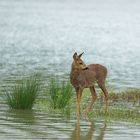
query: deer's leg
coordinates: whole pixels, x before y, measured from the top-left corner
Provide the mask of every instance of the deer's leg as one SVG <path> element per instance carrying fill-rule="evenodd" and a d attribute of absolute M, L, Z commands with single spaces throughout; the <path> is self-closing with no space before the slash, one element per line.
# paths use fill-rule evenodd
<path fill-rule="evenodd" d="M 105 96 L 106 108 L 106 112 L 108 112 L 108 92 L 105 86 L 105 82 L 104 81 L 102 82 L 98 82 L 99 87 L 101 88 Z"/>
<path fill-rule="evenodd" d="M 89 108 L 87 108 L 86 113 L 89 113 L 92 108 L 94 103 L 97 98 L 96 92 L 94 86 L 92 87 L 90 87 L 91 97 L 92 95 L 92 100 L 90 104 Z"/>
<path fill-rule="evenodd" d="M 76 90 L 77 98 L 77 109 L 76 114 L 77 112 L 77 118 L 81 117 L 80 116 L 80 104 L 82 93 L 83 90 L 79 89 Z"/>

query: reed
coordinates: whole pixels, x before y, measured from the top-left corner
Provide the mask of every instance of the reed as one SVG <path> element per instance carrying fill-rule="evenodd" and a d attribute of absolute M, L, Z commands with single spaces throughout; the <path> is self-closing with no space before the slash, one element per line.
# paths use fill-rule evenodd
<path fill-rule="evenodd" d="M 21 80 L 17 82 L 15 86 L 14 85 L 10 91 L 6 90 L 5 91 L 5 97 L 6 101 L 10 108 L 15 109 L 32 109 L 33 106 L 36 98 L 38 96 L 40 87 L 40 83 L 39 76 L 36 74 L 34 74 L 34 75 L 27 78 Z"/>

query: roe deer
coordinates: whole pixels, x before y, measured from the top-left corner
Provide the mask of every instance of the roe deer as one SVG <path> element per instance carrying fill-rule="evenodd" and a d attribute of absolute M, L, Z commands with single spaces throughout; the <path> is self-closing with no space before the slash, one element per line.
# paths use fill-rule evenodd
<path fill-rule="evenodd" d="M 102 90 L 105 96 L 106 106 L 106 111 L 108 111 L 108 92 L 105 86 L 105 81 L 107 74 L 107 68 L 99 64 L 91 64 L 87 66 L 86 65 L 81 58 L 81 57 L 83 53 L 82 53 L 79 55 L 76 54 L 78 53 L 74 53 L 73 58 L 74 60 L 72 64 L 71 69 L 70 77 L 71 83 L 74 87 L 76 91 L 77 97 L 77 117 L 80 117 L 80 102 L 82 94 L 84 88 L 89 88 L 92 96 L 92 100 L 89 107 L 86 110 L 86 114 L 90 112 L 94 103 L 97 98 L 96 91 L 95 93 L 95 88 L 94 86 L 96 82 L 97 82 L 99 86 Z"/>

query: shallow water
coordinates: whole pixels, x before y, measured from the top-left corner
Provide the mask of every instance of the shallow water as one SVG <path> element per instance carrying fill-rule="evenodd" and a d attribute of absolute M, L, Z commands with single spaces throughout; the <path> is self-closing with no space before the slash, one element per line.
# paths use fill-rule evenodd
<path fill-rule="evenodd" d="M 6 140 L 9 139 L 14 139 L 12 140 L 21 139 L 45 139 L 52 140 L 56 139 L 69 140 L 94 140 L 92 139 L 101 140 L 111 140 L 120 139 L 124 140 L 125 139 L 130 140 L 135 139 L 133 140 L 138 140 L 140 136 L 139 129 L 140 129 L 140 125 L 131 124 L 131 123 L 112 122 L 108 123 L 104 120 L 94 120 L 90 121 L 84 120 L 84 119 L 80 121 L 80 124 L 77 123 L 76 119 L 71 117 L 71 118 L 62 117 L 62 114 L 49 114 L 44 111 L 40 110 L 42 111 L 34 110 L 35 111 L 11 110 L 5 111 L 1 109 L 0 112 L 0 139 Z"/>
<path fill-rule="evenodd" d="M 71 69 L 72 56 L 75 51 L 79 53 L 85 51 L 83 58 L 86 64 L 95 63 L 99 63 L 105 65 L 108 69 L 109 73 L 108 78 L 108 85 L 118 90 L 129 88 L 131 87 L 136 88 L 140 86 L 140 15 L 139 0 L 90 0 L 26 0 L 22 1 L 16 0 L 0 0 L 0 91 L 3 90 L 3 86 L 7 87 L 14 84 L 14 80 L 18 79 L 33 72 L 42 72 L 45 80 L 45 82 L 50 75 L 57 75 L 64 79 L 69 77 L 70 67 Z M 0 94 L 0 139 L 6 140 L 9 139 L 51 139 L 84 140 L 97 139 L 102 140 L 117 139 L 138 140 L 140 137 L 140 125 L 118 122 L 106 123 L 105 120 L 93 120 L 89 122 L 85 120 L 81 120 L 80 125 L 76 125 L 76 119 L 72 117 L 68 118 L 62 117 L 61 114 L 48 114 L 43 110 L 24 111 L 8 110 L 7 106 L 2 101 L 2 94 Z"/>

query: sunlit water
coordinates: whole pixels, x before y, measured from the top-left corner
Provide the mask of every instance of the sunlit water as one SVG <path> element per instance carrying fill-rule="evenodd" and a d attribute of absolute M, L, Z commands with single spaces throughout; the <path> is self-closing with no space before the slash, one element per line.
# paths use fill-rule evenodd
<path fill-rule="evenodd" d="M 83 58 L 86 64 L 95 63 L 99 63 L 105 65 L 108 69 L 108 85 L 118 90 L 129 88 L 136 88 L 140 87 L 140 7 L 140 0 L 79 0 L 10 0 L 0 0 L 0 90 L 3 90 L 3 86 L 11 85 L 15 79 L 19 79 L 21 76 L 36 72 L 43 72 L 46 82 L 49 75 L 57 75 L 62 78 L 69 78 L 69 73 L 71 68 L 72 56 L 75 51 L 79 52 L 85 52 Z M 108 139 L 140 139 L 140 126 L 115 122 L 106 124 L 105 121 L 101 121 L 97 120 L 89 122 L 82 120 L 81 125 L 76 127 L 76 123 L 75 119 L 64 119 L 59 115 L 49 115 L 42 111 L 35 110 L 32 112 L 25 112 L 9 111 L 5 105 L 1 104 L 0 115 L 0 139 L 50 139 L 85 139 Z"/>
<path fill-rule="evenodd" d="M 95 63 L 99 63 L 105 65 L 108 69 L 109 72 L 108 77 L 108 82 L 110 86 L 119 90 L 130 87 L 140 87 L 140 19 L 140 10 L 139 6 L 140 4 L 139 0 L 118 0 L 108 0 L 105 2 L 102 0 L 73 1 L 63 0 L 26 0 L 22 1 L 16 0 L 8 1 L 10 0 L 1 0 L 0 3 L 0 77 L 0 81 L 7 80 L 11 78 L 15 79 L 19 76 L 36 71 L 44 72 L 46 75 L 55 74 L 60 76 L 65 75 L 68 79 L 72 61 L 72 56 L 75 51 L 79 52 L 85 52 L 83 58 L 86 64 Z"/>

